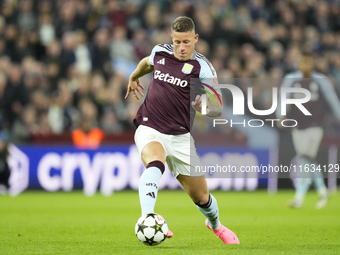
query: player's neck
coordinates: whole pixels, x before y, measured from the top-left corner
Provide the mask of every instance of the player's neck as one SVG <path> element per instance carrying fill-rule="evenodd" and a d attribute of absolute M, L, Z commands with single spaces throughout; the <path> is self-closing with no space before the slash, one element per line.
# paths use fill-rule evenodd
<path fill-rule="evenodd" d="M 311 78 L 311 72 L 304 72 L 306 73 L 301 73 L 303 74 L 303 78 Z"/>
<path fill-rule="evenodd" d="M 188 59 L 180 59 L 179 56 L 176 56 L 176 52 L 174 55 L 178 60 L 184 62 L 190 60 L 194 54 L 194 50 Z"/>

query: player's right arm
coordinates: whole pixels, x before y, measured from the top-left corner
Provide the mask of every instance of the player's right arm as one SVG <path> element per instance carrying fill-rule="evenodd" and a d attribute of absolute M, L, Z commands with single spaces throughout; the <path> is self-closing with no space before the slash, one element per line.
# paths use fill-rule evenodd
<path fill-rule="evenodd" d="M 202 84 L 209 95 L 207 98 L 206 115 L 209 117 L 219 117 L 223 114 L 222 98 L 222 94 L 220 89 L 215 86 L 218 84 L 217 74 L 214 68 L 210 62 L 202 55 L 198 60 L 201 66 L 200 75 L 199 73 L 199 78 Z M 200 95 L 197 95 L 194 101 L 190 102 L 192 106 L 196 111 L 201 113 L 202 105 L 202 99 Z"/>
<path fill-rule="evenodd" d="M 130 76 L 129 78 L 129 82 L 127 92 L 127 93 L 125 97 L 126 100 L 132 91 L 133 93 L 137 99 L 138 100 L 140 99 L 138 93 L 142 96 L 144 96 L 144 95 L 140 88 L 145 89 L 143 85 L 140 84 L 139 78 L 149 73 L 153 72 L 154 68 L 154 66 L 150 64 L 149 57 L 146 57 L 140 61 L 135 70 Z"/>
<path fill-rule="evenodd" d="M 322 75 L 314 75 L 316 76 L 316 80 L 321 84 L 321 89 L 324 96 L 324 97 L 329 105 L 334 114 L 340 122 L 340 102 L 338 98 L 331 82 L 326 76 Z"/>

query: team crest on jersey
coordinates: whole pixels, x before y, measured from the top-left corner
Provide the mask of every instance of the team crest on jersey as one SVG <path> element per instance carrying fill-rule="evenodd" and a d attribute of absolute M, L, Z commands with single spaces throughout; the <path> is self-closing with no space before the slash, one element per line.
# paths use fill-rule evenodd
<path fill-rule="evenodd" d="M 182 69 L 182 72 L 186 74 L 190 74 L 194 66 L 187 63 L 185 63 Z"/>

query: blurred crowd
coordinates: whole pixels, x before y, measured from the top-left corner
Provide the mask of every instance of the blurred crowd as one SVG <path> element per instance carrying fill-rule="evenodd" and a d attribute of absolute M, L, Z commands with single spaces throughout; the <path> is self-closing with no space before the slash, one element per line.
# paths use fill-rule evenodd
<path fill-rule="evenodd" d="M 196 49 L 211 61 L 219 76 L 225 78 L 271 78 L 280 79 L 286 73 L 296 69 L 296 59 L 300 50 L 305 47 L 311 48 L 315 54 L 317 70 L 333 78 L 335 88 L 339 91 L 340 69 L 340 1 L 302 0 L 182 0 L 178 1 L 162 0 L 54 0 L 2 0 L 1 4 L 0 23 L 0 130 L 9 134 L 13 142 L 28 142 L 32 134 L 58 134 L 80 128 L 88 130 L 97 126 L 106 133 L 118 133 L 134 129 L 132 121 L 140 103 L 134 97 L 124 100 L 129 74 L 140 60 L 149 55 L 153 47 L 159 43 L 171 43 L 170 32 L 170 25 L 177 16 L 186 15 L 193 18 L 196 24 L 196 30 L 200 37 Z M 269 83 L 260 83 L 263 85 L 254 86 L 255 102 L 258 108 L 270 109 L 271 98 L 266 91 L 273 85 Z M 142 80 L 142 84 L 148 85 L 150 75 Z"/>

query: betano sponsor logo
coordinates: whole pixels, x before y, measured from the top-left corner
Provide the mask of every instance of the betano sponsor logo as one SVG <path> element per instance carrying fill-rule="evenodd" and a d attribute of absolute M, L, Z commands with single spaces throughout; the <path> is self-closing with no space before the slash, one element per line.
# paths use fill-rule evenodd
<path fill-rule="evenodd" d="M 172 76 L 168 73 L 165 74 L 158 70 L 157 69 L 154 73 L 154 79 L 155 79 L 169 83 L 175 85 L 182 87 L 186 87 L 188 84 L 189 83 L 185 80 L 182 80 L 176 77 Z"/>

